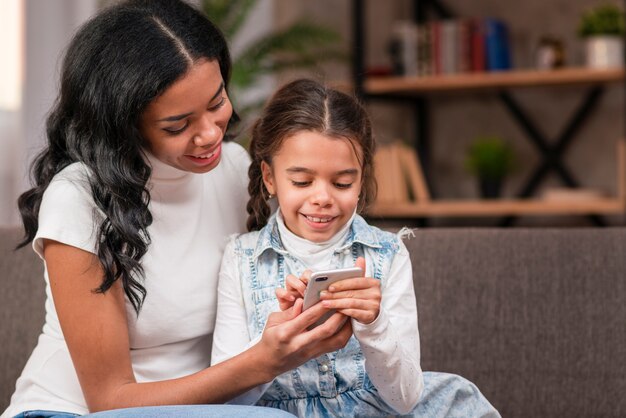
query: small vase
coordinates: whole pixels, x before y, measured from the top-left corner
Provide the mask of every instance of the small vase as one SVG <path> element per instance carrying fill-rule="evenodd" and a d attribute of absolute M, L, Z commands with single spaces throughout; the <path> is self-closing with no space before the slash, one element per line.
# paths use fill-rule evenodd
<path fill-rule="evenodd" d="M 500 197 L 502 184 L 502 179 L 479 179 L 479 186 L 481 197 L 485 199 L 495 199 Z"/>
<path fill-rule="evenodd" d="M 597 69 L 620 68 L 624 65 L 623 48 L 623 39 L 618 36 L 592 36 L 585 39 L 585 43 L 586 63 L 587 67 Z"/>

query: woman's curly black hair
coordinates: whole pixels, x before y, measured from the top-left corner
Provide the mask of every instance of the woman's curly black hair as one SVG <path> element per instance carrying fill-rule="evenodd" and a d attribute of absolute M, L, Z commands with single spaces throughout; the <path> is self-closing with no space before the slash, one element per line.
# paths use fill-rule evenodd
<path fill-rule="evenodd" d="M 79 162 L 88 167 L 90 188 L 95 203 L 105 216 L 98 228 L 97 255 L 104 269 L 104 276 L 97 292 L 105 293 L 116 280 L 121 280 L 126 295 L 138 314 L 146 296 L 141 261 L 150 243 L 148 228 L 153 220 L 149 210 L 150 194 L 146 186 L 151 173 L 142 146 L 145 142 L 139 131 L 139 120 L 147 105 L 188 72 L 195 62 L 202 59 L 217 60 L 225 84 L 229 80 L 231 65 L 227 44 L 222 34 L 202 13 L 180 0 L 129 0 L 104 10 L 82 26 L 69 45 L 62 66 L 60 92 L 46 122 L 47 146 L 35 159 L 31 168 L 34 187 L 21 195 L 18 203 L 26 235 L 18 248 L 32 242 L 38 229 L 38 216 L 43 194 L 55 175 L 72 163 Z M 234 112 L 228 126 L 238 120 Z"/>

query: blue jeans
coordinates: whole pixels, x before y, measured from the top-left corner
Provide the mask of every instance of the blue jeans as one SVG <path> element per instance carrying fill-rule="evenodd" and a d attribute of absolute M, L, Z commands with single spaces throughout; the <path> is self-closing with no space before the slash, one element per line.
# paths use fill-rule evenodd
<path fill-rule="evenodd" d="M 56 411 L 34 410 L 26 411 L 18 414 L 13 418 L 71 418 L 79 416 L 79 415 L 71 413 L 61 412 Z"/>
<path fill-rule="evenodd" d="M 85 415 L 86 417 L 101 418 L 195 418 L 219 418 L 223 417 L 242 418 L 247 417 L 270 418 L 293 418 L 294 416 L 284 411 L 268 408 L 250 406 L 228 405 L 186 405 L 182 406 L 170 406 L 146 407 L 122 409 L 106 411 Z M 73 418 L 79 416 L 75 414 L 51 411 L 27 411 L 17 415 L 15 418 Z"/>

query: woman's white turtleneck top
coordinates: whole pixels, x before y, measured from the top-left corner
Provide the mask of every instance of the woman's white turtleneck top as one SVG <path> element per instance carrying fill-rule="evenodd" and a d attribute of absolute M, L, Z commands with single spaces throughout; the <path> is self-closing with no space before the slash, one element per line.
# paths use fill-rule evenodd
<path fill-rule="evenodd" d="M 220 165 L 206 174 L 194 174 L 178 170 L 148 155 L 153 170 L 148 185 L 151 197 L 149 208 L 154 222 L 147 228 L 151 240 L 147 252 L 141 260 L 145 277 L 142 282 L 148 292 L 138 316 L 127 299 L 127 313 L 132 365 L 137 382 L 166 380 L 191 374 L 210 366 L 211 340 L 215 320 L 218 271 L 228 235 L 245 231 L 249 157 L 244 149 L 235 143 L 223 143 Z M 1 416 L 11 416 L 26 410 L 52 410 L 84 414 L 88 411 L 57 317 L 46 269 L 46 321 L 37 345 L 19 379 L 9 409 Z M 54 240 L 92 253 L 96 253 L 97 229 L 104 216 L 94 203 L 87 179 L 89 170 L 81 163 L 74 163 L 57 174 L 44 194 L 39 213 L 39 227 L 33 245 L 35 251 L 43 258 L 43 239 Z"/>

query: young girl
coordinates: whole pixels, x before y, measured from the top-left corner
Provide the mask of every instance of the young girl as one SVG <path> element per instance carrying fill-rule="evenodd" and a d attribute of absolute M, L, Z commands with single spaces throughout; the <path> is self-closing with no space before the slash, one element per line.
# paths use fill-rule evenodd
<path fill-rule="evenodd" d="M 220 366 L 209 368 L 210 344 L 216 307 L 217 276 L 227 236 L 244 230 L 248 158 L 241 146 L 227 142 L 227 129 L 236 118 L 227 94 L 230 60 L 226 43 L 220 31 L 197 10 L 178 0 L 131 0 L 117 3 L 85 24 L 74 37 L 64 58 L 59 96 L 47 122 L 47 145 L 34 164 L 34 187 L 22 195 L 19 202 L 26 233 L 23 245 L 30 243 L 45 262 L 46 322 L 36 347 L 17 382 L 11 403 L 1 417 L 69 417 L 96 411 L 145 406 L 149 407 L 114 412 L 114 416 L 283 416 L 287 413 L 267 408 L 207 405 L 224 402 L 310 359 L 345 346 L 351 331 L 336 318 L 309 332 L 305 327 L 325 314 L 323 307 L 296 317 L 296 310 L 273 314 L 259 343 Z"/>
<path fill-rule="evenodd" d="M 277 378 L 270 384 L 258 388 L 257 397 L 240 400 L 285 410 L 302 417 L 365 417 L 404 414 L 429 417 L 449 416 L 470 417 L 499 415 L 472 384 L 457 376 L 441 374 L 423 374 L 421 370 L 416 305 L 409 254 L 398 236 L 368 225 L 358 214 L 375 196 L 372 160 L 374 145 L 369 120 L 364 110 L 353 98 L 309 80 L 299 80 L 286 85 L 274 95 L 253 130 L 250 150 L 253 160 L 249 170 L 248 229 L 253 232 L 233 238 L 227 246 L 221 268 L 218 289 L 218 308 L 211 363 L 217 364 L 240 352 L 261 335 L 271 312 L 295 306 L 300 309 L 307 280 L 295 277 L 308 270 L 358 266 L 365 272 L 364 277 L 339 281 L 322 294 L 321 305 L 350 321 L 354 335 L 344 349 L 321 356 Z M 278 210 L 271 215 L 269 202 L 277 198 Z"/>

